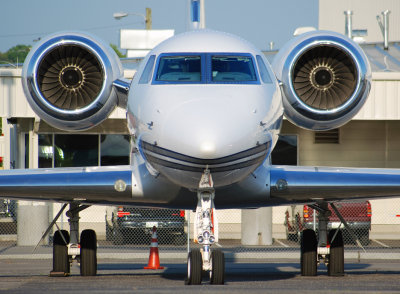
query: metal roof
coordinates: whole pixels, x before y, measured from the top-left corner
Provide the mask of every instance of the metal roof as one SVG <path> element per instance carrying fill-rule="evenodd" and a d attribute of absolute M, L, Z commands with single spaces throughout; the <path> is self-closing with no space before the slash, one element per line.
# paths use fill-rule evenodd
<path fill-rule="evenodd" d="M 370 62 L 372 71 L 375 72 L 400 72 L 400 42 L 393 42 L 389 44 L 389 50 L 384 50 L 382 44 L 372 43 L 374 44 L 361 44 L 362 48 L 366 54 Z"/>
<path fill-rule="evenodd" d="M 370 62 L 372 72 L 400 72 L 400 42 L 390 42 L 388 51 L 383 49 L 383 43 L 369 43 L 359 44 L 366 54 Z M 277 54 L 278 50 L 272 51 L 265 51 L 263 52 L 269 61 L 272 62 L 275 55 Z"/>

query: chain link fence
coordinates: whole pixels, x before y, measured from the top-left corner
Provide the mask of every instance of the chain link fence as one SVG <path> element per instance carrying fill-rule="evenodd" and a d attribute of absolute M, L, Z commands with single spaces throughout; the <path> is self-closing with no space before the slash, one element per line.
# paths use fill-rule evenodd
<path fill-rule="evenodd" d="M 105 240 L 115 245 L 133 244 L 142 245 L 150 245 L 153 226 L 157 228 L 158 243 L 161 245 L 167 245 L 182 246 L 186 244 L 187 240 L 185 210 L 169 209 L 156 209 L 121 206 L 108 208 L 106 211 L 105 222 L 106 237 Z"/>
<path fill-rule="evenodd" d="M 153 226 L 157 227 L 158 243 L 161 250 L 172 250 L 186 252 L 188 248 L 188 239 L 190 246 L 195 246 L 193 242 L 193 226 L 195 212 L 172 209 L 157 209 L 120 206 L 111 207 L 97 206 L 92 206 L 80 213 L 80 230 L 89 229 L 94 229 L 97 234 L 99 248 L 106 248 L 114 252 L 131 252 L 148 249 L 151 242 L 151 233 Z M 335 206 L 346 220 L 351 230 L 345 227 L 333 209 L 327 229 L 342 229 L 345 247 L 349 252 L 378 252 L 387 254 L 387 259 L 396 255 L 400 246 L 400 212 L 396 212 L 400 204 L 400 199 L 382 200 L 355 202 L 339 202 Z M 263 252 L 292 252 L 297 254 L 300 249 L 300 236 L 303 229 L 314 229 L 318 232 L 318 213 L 309 205 L 295 205 L 272 208 L 271 243 L 265 243 L 260 239 L 251 244 L 242 238 L 244 228 L 242 211 L 238 209 L 224 210 L 218 210 L 219 230 L 219 241 L 216 246 L 229 253 L 253 252 L 255 257 Z M 3 246 L 17 246 L 17 231 L 18 215 L 17 202 L 12 200 L 2 200 L 0 215 L 0 241 Z M 59 210 L 61 204 L 49 204 L 49 223 Z M 61 229 L 69 229 L 68 218 L 64 213 L 58 221 L 57 226 Z M 52 247 L 52 235 L 56 229 L 56 225 L 43 246 Z M 42 237 L 38 234 L 37 241 Z M 290 256 L 283 254 L 283 258 Z"/>
<path fill-rule="evenodd" d="M 0 199 L 0 241 L 12 242 L 14 240 L 17 233 L 17 201 L 13 200 L 5 199 Z"/>

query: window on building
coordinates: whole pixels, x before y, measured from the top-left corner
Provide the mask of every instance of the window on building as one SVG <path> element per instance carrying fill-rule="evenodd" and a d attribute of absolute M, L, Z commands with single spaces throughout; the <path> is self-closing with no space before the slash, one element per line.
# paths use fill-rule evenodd
<path fill-rule="evenodd" d="M 271 161 L 273 165 L 298 165 L 298 139 L 297 135 L 280 135 L 277 143 L 271 155 Z"/>
<path fill-rule="evenodd" d="M 52 168 L 54 165 L 53 160 L 54 156 L 54 152 L 53 135 L 49 134 L 40 134 L 39 137 L 39 143 L 38 141 L 39 146 L 38 150 L 39 154 L 39 168 Z"/>
<path fill-rule="evenodd" d="M 55 135 L 54 147 L 55 151 L 54 166 L 57 167 L 69 167 L 92 166 L 97 166 L 98 164 L 99 153 L 98 140 L 98 135 L 68 135 L 70 134 L 63 135 Z"/>
<path fill-rule="evenodd" d="M 128 135 L 117 135 L 111 134 L 109 135 L 101 135 L 101 141 L 100 145 L 101 149 L 101 166 L 116 165 L 129 165 L 130 139 Z"/>
<path fill-rule="evenodd" d="M 39 168 L 66 167 L 96 166 L 117 165 L 124 165 L 129 164 L 129 157 L 130 147 L 129 136 L 118 134 L 102 135 L 70 134 L 39 134 Z"/>

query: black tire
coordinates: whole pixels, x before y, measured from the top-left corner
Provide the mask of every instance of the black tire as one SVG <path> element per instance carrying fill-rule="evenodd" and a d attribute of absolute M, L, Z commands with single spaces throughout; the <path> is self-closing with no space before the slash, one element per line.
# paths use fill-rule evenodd
<path fill-rule="evenodd" d="M 212 251 L 211 257 L 212 261 L 212 270 L 210 274 L 210 283 L 216 285 L 222 285 L 224 284 L 225 274 L 225 261 L 224 254 L 221 250 L 217 249 L 213 250 Z"/>
<path fill-rule="evenodd" d="M 65 274 L 69 274 L 70 272 L 70 266 L 68 254 L 68 248 L 67 246 L 70 241 L 70 237 L 68 231 L 64 230 L 59 230 L 55 232 L 53 240 L 53 272 L 64 272 Z M 66 240 L 67 244 L 65 242 Z"/>
<path fill-rule="evenodd" d="M 301 268 L 301 276 L 317 276 L 317 246 L 318 246 L 315 232 L 311 229 L 307 229 L 302 232 L 301 237 L 301 256 L 300 260 Z"/>
<path fill-rule="evenodd" d="M 331 230 L 328 237 L 330 242 L 330 252 L 328 266 L 328 275 L 331 276 L 343 276 L 344 274 L 344 244 L 343 239 L 342 232 L 343 231 L 339 230 L 334 240 L 332 241 L 333 237 L 335 234 L 336 230 Z"/>
<path fill-rule="evenodd" d="M 80 268 L 81 276 L 95 276 L 97 272 L 97 240 L 96 233 L 92 230 L 84 230 L 81 234 L 81 241 L 80 243 L 81 247 L 80 264 Z"/>
<path fill-rule="evenodd" d="M 197 285 L 201 284 L 202 280 L 202 256 L 199 249 L 193 249 L 189 252 L 187 266 L 188 268 L 187 277 L 185 281 L 186 286 L 187 285 Z"/>

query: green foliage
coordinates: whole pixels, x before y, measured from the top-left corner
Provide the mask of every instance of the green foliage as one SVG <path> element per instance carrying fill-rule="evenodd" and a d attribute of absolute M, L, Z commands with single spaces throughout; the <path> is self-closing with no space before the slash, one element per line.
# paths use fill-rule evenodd
<path fill-rule="evenodd" d="M 8 60 L 12 61 L 14 63 L 18 63 L 16 62 L 23 63 L 31 48 L 31 46 L 23 45 L 18 45 L 11 48 L 7 51 L 7 54 Z"/>
<path fill-rule="evenodd" d="M 110 42 L 110 47 L 114 50 L 119 57 L 120 58 L 125 58 L 127 57 L 126 54 L 121 53 L 118 48 L 115 44 L 111 44 Z"/>
<path fill-rule="evenodd" d="M 0 64 L 4 64 L 8 63 L 12 64 L 23 63 L 31 48 L 31 46 L 25 45 L 16 45 L 8 50 L 8 51 L 4 53 L 0 52 Z M 120 58 L 126 58 L 126 54 L 124 54 L 120 51 L 116 45 L 112 44 L 110 44 L 110 45 Z"/>
<path fill-rule="evenodd" d="M 31 48 L 31 46 L 25 45 L 16 45 L 8 50 L 7 52 L 3 53 L 0 52 L 0 64 L 8 63 L 12 64 L 23 63 Z"/>

